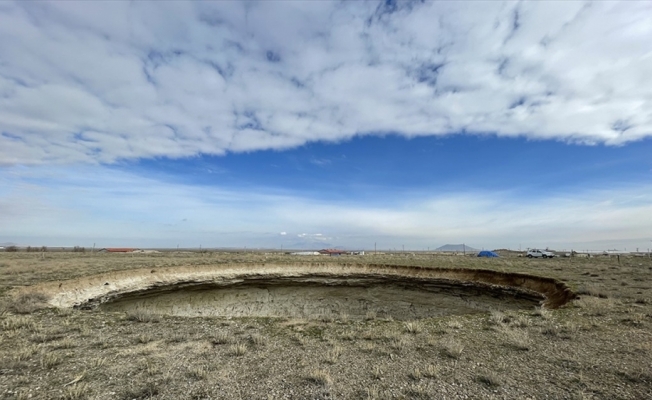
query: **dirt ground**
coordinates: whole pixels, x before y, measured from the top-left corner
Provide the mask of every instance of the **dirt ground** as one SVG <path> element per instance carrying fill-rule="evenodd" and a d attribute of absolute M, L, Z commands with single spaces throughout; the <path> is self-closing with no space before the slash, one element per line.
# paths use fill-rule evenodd
<path fill-rule="evenodd" d="M 610 257 L 534 260 L 512 256 L 495 259 L 420 254 L 368 255 L 324 259 L 259 253 L 161 253 L 145 254 L 27 253 L 0 253 L 0 398 L 13 399 L 375 399 L 652 399 L 652 260 L 646 257 Z M 43 308 L 44 299 L 33 295 L 14 299 L 11 289 L 46 282 L 55 282 L 102 273 L 140 268 L 201 267 L 238 263 L 308 264 L 335 261 L 344 264 L 379 264 L 450 268 L 478 268 L 531 274 L 563 280 L 580 298 L 557 310 L 494 311 L 478 314 L 400 321 L 369 315 L 361 321 L 343 317 L 318 320 L 296 320 L 285 318 L 196 318 L 161 316 L 155 314 Z"/>

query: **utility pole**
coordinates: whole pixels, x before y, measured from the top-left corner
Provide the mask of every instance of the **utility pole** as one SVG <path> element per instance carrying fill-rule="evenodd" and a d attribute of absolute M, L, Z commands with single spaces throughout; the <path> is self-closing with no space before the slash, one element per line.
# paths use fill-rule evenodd
<path fill-rule="evenodd" d="M 377 254 L 376 241 L 374 244 L 374 255 L 376 255 Z"/>
<path fill-rule="evenodd" d="M 465 245 L 463 242 L 463 253 L 465 256 Z"/>

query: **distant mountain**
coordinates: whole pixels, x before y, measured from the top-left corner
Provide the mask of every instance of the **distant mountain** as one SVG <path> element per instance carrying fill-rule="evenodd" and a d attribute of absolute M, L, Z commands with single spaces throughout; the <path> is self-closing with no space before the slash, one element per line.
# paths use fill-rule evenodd
<path fill-rule="evenodd" d="M 440 247 L 436 249 L 434 250 L 436 251 L 451 252 L 475 252 L 479 251 L 479 250 L 464 244 L 447 244 L 445 245 Z"/>
<path fill-rule="evenodd" d="M 0 247 L 19 246 L 18 245 L 17 243 L 9 242 L 3 242 L 5 243 L 0 243 Z"/>

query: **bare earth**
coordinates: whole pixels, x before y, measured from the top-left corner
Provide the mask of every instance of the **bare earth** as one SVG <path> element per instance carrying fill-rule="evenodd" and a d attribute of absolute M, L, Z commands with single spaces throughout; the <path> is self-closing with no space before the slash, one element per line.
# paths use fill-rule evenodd
<path fill-rule="evenodd" d="M 648 257 L 534 260 L 507 256 L 499 259 L 406 254 L 332 258 L 246 253 L 206 253 L 102 254 L 52 253 L 0 253 L 0 394 L 1 398 L 134 399 L 316 399 L 391 399 L 652 399 L 652 262 Z M 161 308 L 143 306 L 143 297 L 136 297 L 137 307 L 130 307 L 104 306 L 83 310 L 69 308 L 85 299 L 115 295 L 119 276 L 146 280 L 175 270 L 195 276 L 233 269 L 251 272 L 264 264 L 276 268 L 281 275 L 297 269 L 337 273 L 361 269 L 373 272 L 390 265 L 419 266 L 429 274 L 436 270 L 479 269 L 546 277 L 564 282 L 580 297 L 559 308 L 509 307 L 498 302 L 460 315 L 407 316 L 372 305 L 352 308 L 340 299 L 324 308 L 338 312 L 311 312 L 311 316 L 293 314 L 293 303 L 315 302 L 310 296 L 286 300 L 293 291 L 286 288 L 272 296 L 268 282 L 257 282 L 267 291 L 264 299 L 276 298 L 290 312 L 284 317 L 199 317 L 159 315 Z M 261 299 L 234 301 L 240 293 L 224 295 L 233 310 L 237 304 L 260 303 Z M 172 297 L 167 300 L 169 310 L 188 299 Z M 203 307 L 215 301 L 216 292 L 200 302 Z M 384 293 L 380 299 L 391 306 L 393 293 Z M 91 295 L 84 291 L 91 287 L 101 292 Z M 267 308 L 267 315 L 278 315 L 278 310 Z M 314 298 L 327 298 L 328 290 Z M 339 285 L 333 289 L 345 298 Z M 336 260 L 339 266 L 324 264 Z"/>

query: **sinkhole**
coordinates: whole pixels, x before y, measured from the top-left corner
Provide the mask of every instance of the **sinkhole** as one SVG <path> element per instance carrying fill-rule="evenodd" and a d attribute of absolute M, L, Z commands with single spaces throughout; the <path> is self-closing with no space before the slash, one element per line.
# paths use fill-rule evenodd
<path fill-rule="evenodd" d="M 492 310 L 508 310 L 531 309 L 536 306 L 558 308 L 576 296 L 563 282 L 550 278 L 522 274 L 474 269 L 432 268 L 378 265 L 338 265 L 320 264 L 297 266 L 270 265 L 246 266 L 239 265 L 215 267 L 125 271 L 61 283 L 50 301 L 54 306 L 105 311 L 139 312 L 188 317 L 277 317 L 315 319 L 326 317 L 360 319 L 374 317 L 406 320 L 460 314 L 482 313 Z"/>

